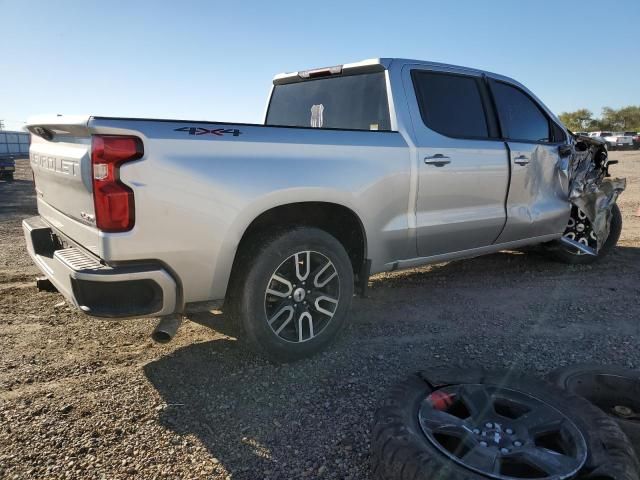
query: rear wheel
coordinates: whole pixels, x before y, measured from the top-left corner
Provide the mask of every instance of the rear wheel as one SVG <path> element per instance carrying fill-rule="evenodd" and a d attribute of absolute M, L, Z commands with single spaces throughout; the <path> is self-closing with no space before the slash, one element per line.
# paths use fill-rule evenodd
<path fill-rule="evenodd" d="M 309 356 L 325 348 L 334 338 L 345 323 L 353 294 L 354 284 L 353 270 L 347 253 L 341 243 L 327 232 L 316 228 L 304 227 L 280 232 L 249 247 L 239 257 L 241 264 L 235 280 L 231 310 L 242 325 L 250 345 L 273 361 L 282 362 L 292 361 Z"/>
<path fill-rule="evenodd" d="M 612 208 L 610 223 L 609 233 L 604 244 L 596 256 L 585 254 L 574 248 L 556 244 L 551 251 L 556 258 L 568 264 L 590 264 L 600 259 L 612 251 L 615 247 L 619 239 L 622 228 L 622 216 L 618 205 L 614 204 Z M 589 220 L 583 212 L 573 205 L 570 218 L 564 236 L 590 247 L 596 250 L 597 244 L 597 238 Z"/>

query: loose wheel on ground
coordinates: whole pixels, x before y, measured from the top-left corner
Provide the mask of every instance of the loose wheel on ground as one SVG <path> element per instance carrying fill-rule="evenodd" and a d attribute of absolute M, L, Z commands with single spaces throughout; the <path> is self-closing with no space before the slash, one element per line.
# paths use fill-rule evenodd
<path fill-rule="evenodd" d="M 396 386 L 375 414 L 372 444 L 372 467 L 375 480 L 442 479 L 459 480 L 535 478 L 553 480 L 576 478 L 638 479 L 638 463 L 628 440 L 613 421 L 582 398 L 568 394 L 550 384 L 530 377 L 507 374 L 447 370 L 428 372 L 413 376 Z"/>
<path fill-rule="evenodd" d="M 549 379 L 557 386 L 573 394 L 583 397 L 602 410 L 617 422 L 633 444 L 637 454 L 640 454 L 640 371 L 627 369 L 622 367 L 585 364 L 558 368 L 550 374 Z"/>

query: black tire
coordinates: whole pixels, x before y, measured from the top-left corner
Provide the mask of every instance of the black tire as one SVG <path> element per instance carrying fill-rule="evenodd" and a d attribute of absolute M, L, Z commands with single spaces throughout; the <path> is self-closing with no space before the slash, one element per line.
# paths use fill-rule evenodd
<path fill-rule="evenodd" d="M 610 224 L 610 231 L 606 241 L 596 256 L 583 254 L 579 255 L 559 243 L 555 242 L 549 250 L 556 259 L 565 263 L 573 265 L 582 265 L 591 264 L 601 259 L 611 252 L 615 247 L 620 237 L 622 229 L 622 215 L 617 203 L 612 206 L 612 214 Z"/>
<path fill-rule="evenodd" d="M 413 480 L 418 479 L 477 480 L 491 478 L 466 468 L 448 458 L 429 441 L 419 425 L 417 412 L 420 404 L 429 394 L 447 385 L 468 384 L 482 384 L 497 385 L 519 391 L 540 398 L 573 421 L 582 434 L 586 442 L 588 455 L 585 464 L 574 478 L 629 480 L 638 480 L 638 461 L 628 440 L 617 424 L 588 402 L 580 397 L 568 394 L 549 383 L 532 377 L 511 373 L 489 373 L 481 371 L 454 369 L 438 369 L 414 375 L 394 387 L 375 414 L 372 432 L 372 471 L 374 480 Z"/>
<path fill-rule="evenodd" d="M 228 309 L 243 328 L 245 338 L 252 349 L 275 362 L 289 362 L 308 357 L 326 348 L 334 339 L 346 322 L 354 290 L 354 280 L 353 269 L 348 255 L 344 247 L 335 237 L 320 229 L 309 227 L 300 227 L 278 232 L 267 238 L 261 237 L 245 247 L 239 255 L 239 267 L 235 273 L 230 285 L 233 289 L 228 298 Z M 309 339 L 302 342 L 288 341 L 282 338 L 269 326 L 265 304 L 266 291 L 274 273 L 292 256 L 301 251 L 316 252 L 330 260 L 335 268 L 339 285 L 339 300 L 331 318 L 319 333 Z M 311 312 L 312 301 L 308 307 Z"/>
<path fill-rule="evenodd" d="M 602 410 L 617 422 L 634 446 L 637 455 L 640 455 L 640 371 L 628 369 L 621 367 L 590 364 L 580 364 L 557 369 L 549 374 L 549 380 L 557 386 L 572 394 L 581 396 Z M 623 406 L 631 409 L 639 418 L 631 420 L 615 414 L 614 407 L 618 405 Z"/>

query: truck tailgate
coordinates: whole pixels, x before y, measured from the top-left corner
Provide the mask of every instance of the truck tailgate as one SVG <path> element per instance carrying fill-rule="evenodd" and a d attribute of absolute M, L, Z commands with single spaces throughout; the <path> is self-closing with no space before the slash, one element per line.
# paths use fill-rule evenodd
<path fill-rule="evenodd" d="M 77 242 L 94 253 L 99 255 L 98 248 L 99 232 L 95 225 L 94 203 L 92 194 L 91 163 L 90 155 L 91 145 L 91 136 L 86 126 L 88 117 L 66 117 L 64 123 L 40 122 L 31 123 L 28 128 L 33 134 L 30 150 L 30 162 L 34 176 L 39 213 L 43 218 L 64 235 Z"/>

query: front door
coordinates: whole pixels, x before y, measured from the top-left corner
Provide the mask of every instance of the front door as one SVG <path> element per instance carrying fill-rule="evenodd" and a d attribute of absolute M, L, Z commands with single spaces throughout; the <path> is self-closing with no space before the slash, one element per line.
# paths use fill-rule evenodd
<path fill-rule="evenodd" d="M 418 193 L 416 205 L 417 247 L 419 257 L 423 257 L 462 251 L 490 245 L 497 239 L 505 224 L 505 201 L 509 179 L 509 161 L 505 144 L 499 138 L 494 114 L 486 110 L 491 108 L 483 78 L 463 71 L 442 70 L 416 65 L 407 65 L 403 74 L 416 141 L 418 177 Z"/>
<path fill-rule="evenodd" d="M 500 243 L 562 233 L 566 226 L 570 211 L 570 205 L 567 199 L 567 183 L 559 172 L 560 153 L 558 148 L 566 142 L 566 134 L 545 112 L 543 108 L 528 94 L 516 85 L 492 79 L 490 83 L 495 100 L 502 131 L 510 151 L 511 179 L 506 205 L 507 213 L 507 222 L 504 230 L 498 239 Z"/>

